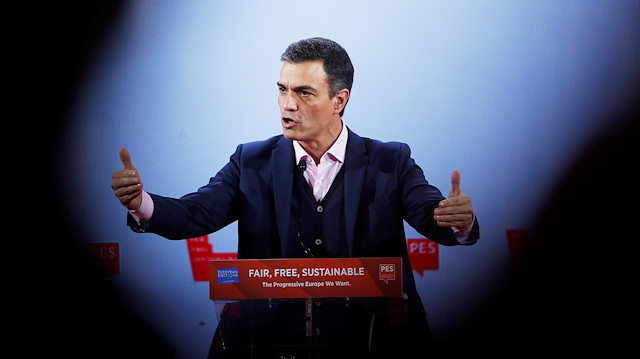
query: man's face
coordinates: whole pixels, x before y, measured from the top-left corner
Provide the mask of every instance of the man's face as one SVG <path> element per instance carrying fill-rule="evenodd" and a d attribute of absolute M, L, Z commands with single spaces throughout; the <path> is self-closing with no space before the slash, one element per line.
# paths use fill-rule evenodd
<path fill-rule="evenodd" d="M 283 128 L 283 133 L 286 138 L 303 142 L 312 142 L 323 141 L 328 137 L 333 136 L 337 125 L 342 128 L 340 118 L 336 109 L 336 97 L 329 99 L 329 88 L 326 74 L 322 61 L 313 61 L 298 63 L 291 63 L 285 61 L 283 65 L 278 83 L 279 93 L 278 101 L 281 113 L 281 121 Z"/>

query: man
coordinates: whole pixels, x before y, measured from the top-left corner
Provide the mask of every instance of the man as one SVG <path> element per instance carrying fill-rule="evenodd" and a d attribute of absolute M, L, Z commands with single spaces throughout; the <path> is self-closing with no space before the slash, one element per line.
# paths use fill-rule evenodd
<path fill-rule="evenodd" d="M 170 239 L 190 238 L 214 232 L 234 221 L 238 221 L 238 258 L 351 257 L 397 256 L 403 258 L 405 301 L 392 305 L 378 301 L 363 301 L 353 304 L 336 301 L 318 302 L 314 309 L 315 343 L 328 343 L 360 353 L 382 353 L 384 348 L 394 351 L 402 348 L 413 354 L 431 340 L 422 302 L 417 292 L 407 252 L 403 220 L 427 237 L 443 245 L 472 244 L 479 238 L 479 229 L 469 197 L 460 190 L 460 173 L 454 170 L 451 179 L 452 186 L 448 199 L 444 199 L 439 190 L 428 184 L 421 169 L 410 156 L 409 146 L 402 143 L 384 143 L 359 136 L 346 127 L 342 119 L 353 81 L 353 67 L 346 51 L 335 42 L 321 38 L 311 38 L 291 44 L 282 56 L 283 64 L 277 86 L 283 134 L 263 141 L 239 145 L 229 161 L 206 186 L 177 200 L 147 193 L 126 149 L 119 150 L 124 168 L 113 173 L 112 187 L 119 200 L 129 210 L 128 223 L 134 231 L 155 233 Z M 256 338 L 264 337 L 265 343 L 280 348 L 270 354 L 287 355 L 289 340 L 297 343 L 301 340 L 296 314 L 303 319 L 304 309 L 291 302 L 277 309 L 252 303 L 241 308 L 253 316 L 252 327 Z M 223 354 L 233 339 L 229 333 L 241 333 L 247 324 L 241 322 L 230 324 L 224 336 L 220 334 L 220 324 L 212 345 L 212 354 Z"/>

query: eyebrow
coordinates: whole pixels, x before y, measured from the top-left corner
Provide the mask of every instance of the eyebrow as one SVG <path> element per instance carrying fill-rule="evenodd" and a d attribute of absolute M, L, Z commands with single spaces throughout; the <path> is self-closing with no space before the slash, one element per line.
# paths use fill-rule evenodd
<path fill-rule="evenodd" d="M 308 85 L 299 85 L 301 86 L 296 86 L 292 89 L 294 92 L 305 91 L 309 91 L 309 90 L 317 92 L 317 89 L 312 86 Z M 287 87 L 279 82 L 277 82 L 278 87 L 282 87 L 285 88 Z"/>

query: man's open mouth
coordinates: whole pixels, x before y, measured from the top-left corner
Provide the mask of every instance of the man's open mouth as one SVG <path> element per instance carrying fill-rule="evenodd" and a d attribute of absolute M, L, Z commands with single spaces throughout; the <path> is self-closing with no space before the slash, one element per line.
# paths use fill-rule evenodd
<path fill-rule="evenodd" d="M 287 116 L 284 116 L 280 119 L 282 120 L 282 124 L 288 128 L 295 126 L 297 124 L 296 120 Z"/>

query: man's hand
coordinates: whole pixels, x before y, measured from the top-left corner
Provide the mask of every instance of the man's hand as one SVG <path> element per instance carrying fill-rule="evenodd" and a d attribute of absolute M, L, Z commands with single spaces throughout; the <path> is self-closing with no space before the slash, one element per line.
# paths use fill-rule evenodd
<path fill-rule="evenodd" d="M 439 207 L 433 211 L 438 225 L 442 227 L 456 227 L 462 230 L 472 224 L 473 218 L 473 210 L 470 197 L 463 193 L 460 189 L 460 174 L 458 170 L 454 170 L 451 177 L 451 183 L 452 187 L 449 193 L 449 198 L 440 202 Z"/>
<path fill-rule="evenodd" d="M 113 189 L 114 193 L 121 203 L 129 210 L 137 210 L 140 206 L 142 202 L 142 190 L 143 186 L 138 172 L 131 162 L 130 156 L 126 148 L 122 147 L 119 152 L 119 155 L 124 168 L 113 172 L 111 188 Z"/>

